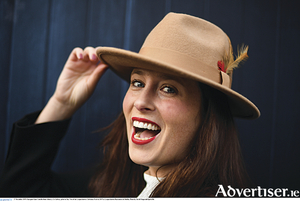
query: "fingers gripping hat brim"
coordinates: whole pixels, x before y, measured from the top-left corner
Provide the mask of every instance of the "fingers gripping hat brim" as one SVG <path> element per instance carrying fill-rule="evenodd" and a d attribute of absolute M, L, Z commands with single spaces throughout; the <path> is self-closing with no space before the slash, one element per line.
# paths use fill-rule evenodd
<path fill-rule="evenodd" d="M 203 83 L 224 93 L 228 98 L 232 114 L 237 117 L 252 119 L 259 117 L 260 113 L 257 107 L 245 97 L 231 89 L 231 79 L 229 75 L 224 72 L 219 70 L 218 66 L 218 62 L 224 58 L 230 51 L 231 45 L 228 36 L 217 26 L 209 22 L 199 18 L 188 15 L 182 14 L 169 13 L 148 35 L 142 47 L 138 53 L 117 48 L 109 47 L 99 47 L 96 51 L 98 56 L 101 61 L 109 65 L 114 72 L 126 81 L 130 81 L 130 77 L 131 73 L 134 68 L 140 68 L 187 78 Z"/>

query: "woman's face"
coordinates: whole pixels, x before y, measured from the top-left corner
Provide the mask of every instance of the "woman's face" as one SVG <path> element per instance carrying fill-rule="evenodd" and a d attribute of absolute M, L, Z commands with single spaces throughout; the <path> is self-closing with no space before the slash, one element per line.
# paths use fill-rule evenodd
<path fill-rule="evenodd" d="M 149 166 L 149 175 L 155 175 L 156 171 L 160 166 L 167 165 L 159 170 L 158 176 L 162 176 L 176 166 L 173 164 L 181 161 L 187 154 L 192 139 L 199 129 L 201 117 L 201 91 L 196 81 L 186 79 L 172 76 L 152 71 L 139 69 L 134 69 L 131 75 L 131 83 L 123 102 L 123 109 L 126 121 L 128 142 L 129 142 L 129 155 L 132 161 L 140 165 Z"/>

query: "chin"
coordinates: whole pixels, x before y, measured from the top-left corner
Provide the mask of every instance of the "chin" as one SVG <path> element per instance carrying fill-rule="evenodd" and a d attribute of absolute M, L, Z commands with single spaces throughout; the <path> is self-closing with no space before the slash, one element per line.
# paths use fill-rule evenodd
<path fill-rule="evenodd" d="M 141 153 L 141 151 L 136 150 L 132 150 L 132 153 L 129 149 L 129 156 L 132 161 L 136 164 L 148 167 L 153 166 L 162 166 L 159 164 L 154 162 L 154 159 L 150 158 L 149 155 L 150 154 L 145 154 Z"/>
<path fill-rule="evenodd" d="M 147 164 L 148 164 L 151 162 L 147 159 L 149 159 L 146 155 L 146 157 L 140 154 L 138 150 L 132 151 L 131 150 L 129 147 L 129 156 L 132 161 L 137 164 L 147 166 Z"/>

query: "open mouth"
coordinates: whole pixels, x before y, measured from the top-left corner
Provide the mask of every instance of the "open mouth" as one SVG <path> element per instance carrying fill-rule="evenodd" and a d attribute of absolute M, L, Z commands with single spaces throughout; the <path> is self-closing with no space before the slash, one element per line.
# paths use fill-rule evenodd
<path fill-rule="evenodd" d="M 152 141 L 157 137 L 161 130 L 161 128 L 156 124 L 155 123 L 145 119 L 140 119 L 140 117 L 137 121 L 137 118 L 133 118 L 133 123 L 134 131 L 132 135 L 132 141 L 137 144 L 141 145 L 142 144 L 146 144 Z"/>

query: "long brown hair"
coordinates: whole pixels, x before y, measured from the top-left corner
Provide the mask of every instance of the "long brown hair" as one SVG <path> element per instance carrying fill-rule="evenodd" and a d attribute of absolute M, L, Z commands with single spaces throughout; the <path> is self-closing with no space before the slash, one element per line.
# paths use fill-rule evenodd
<path fill-rule="evenodd" d="M 229 185 L 236 187 L 245 187 L 248 183 L 248 179 L 246 171 L 244 167 L 237 134 L 234 122 L 226 96 L 220 92 L 203 84 L 199 84 L 203 95 L 203 117 L 201 126 L 199 130 L 199 134 L 195 136 L 191 143 L 189 153 L 177 166 L 174 170 L 170 172 L 160 184 L 155 189 L 152 194 L 153 198 L 163 196 L 170 197 L 174 196 L 179 197 L 214 196 L 218 188 L 218 184 L 222 184 L 225 187 Z M 127 139 L 125 118 L 122 112 L 115 122 L 110 126 L 111 130 L 103 142 L 105 153 L 105 157 L 96 176 L 92 180 L 90 184 L 90 188 L 95 196 L 106 196 L 111 197 L 115 196 L 122 197 L 136 197 L 141 192 L 145 185 L 143 178 L 143 173 L 146 169 L 145 167 L 134 163 L 130 160 L 128 153 L 128 143 Z"/>
<path fill-rule="evenodd" d="M 105 137 L 101 145 L 103 146 L 104 150 L 104 157 L 103 161 L 100 165 L 96 174 L 92 179 L 89 185 L 91 192 L 94 196 L 109 197 L 136 197 L 143 189 L 145 185 L 145 181 L 143 179 L 143 173 L 147 168 L 133 163 L 129 157 L 127 135 L 125 118 L 123 112 L 118 116 L 118 118 L 106 129 L 111 129 L 109 134 Z"/>

